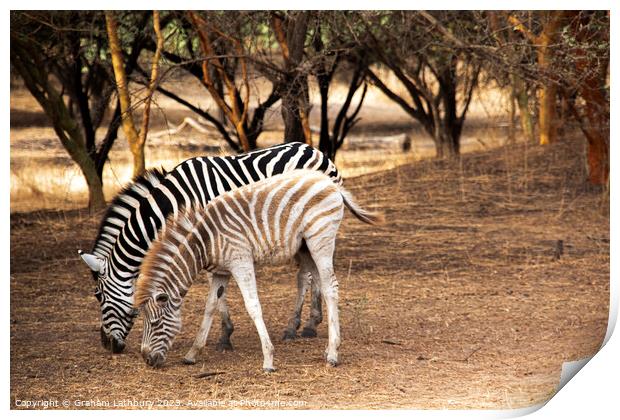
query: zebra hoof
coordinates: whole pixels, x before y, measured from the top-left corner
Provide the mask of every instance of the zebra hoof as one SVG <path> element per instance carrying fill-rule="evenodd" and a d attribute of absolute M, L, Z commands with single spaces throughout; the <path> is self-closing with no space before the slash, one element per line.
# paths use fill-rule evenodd
<path fill-rule="evenodd" d="M 186 357 L 183 358 L 182 363 L 186 365 L 193 365 L 197 362 L 196 361 L 194 358 L 190 358 L 186 356 Z"/>
<path fill-rule="evenodd" d="M 305 338 L 313 338 L 317 337 L 317 331 L 314 329 L 308 327 L 304 327 L 302 331 L 301 336 Z"/>
<path fill-rule="evenodd" d="M 291 329 L 286 329 L 284 332 L 283 337 L 283 341 L 287 341 L 296 339 L 297 338 L 297 334 L 295 330 Z"/>
<path fill-rule="evenodd" d="M 272 373 L 276 372 L 276 369 L 272 367 L 270 368 L 263 368 L 263 370 L 264 372 L 269 374 Z"/>
<path fill-rule="evenodd" d="M 327 363 L 328 367 L 335 367 L 339 365 L 339 363 L 337 359 L 333 358 L 327 358 Z"/>
<path fill-rule="evenodd" d="M 216 345 L 216 351 L 220 352 L 233 351 L 233 347 L 230 341 L 226 342 L 219 341 Z"/>

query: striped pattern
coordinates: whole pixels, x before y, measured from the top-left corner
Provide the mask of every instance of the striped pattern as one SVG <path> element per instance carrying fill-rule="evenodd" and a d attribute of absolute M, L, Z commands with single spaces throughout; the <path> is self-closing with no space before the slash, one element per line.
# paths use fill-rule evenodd
<path fill-rule="evenodd" d="M 184 297 L 199 272 L 204 268 L 210 271 L 231 273 L 243 295 L 247 309 L 255 323 L 263 345 L 264 369 L 272 369 L 273 347 L 266 333 L 257 296 L 253 268 L 253 263 L 276 262 L 292 258 L 305 244 L 314 262 L 328 307 L 330 338 L 329 358 L 336 364 L 339 338 L 337 315 L 337 284 L 333 270 L 333 257 L 336 234 L 342 219 L 344 204 L 360 219 L 368 223 L 380 223 L 381 216 L 366 211 L 357 206 L 350 195 L 328 177 L 315 171 L 296 170 L 223 194 L 204 207 L 195 209 L 188 215 L 182 215 L 170 221 L 170 226 L 161 239 L 153 245 L 143 264 L 136 288 L 135 306 L 145 308 L 145 333 L 143 337 L 142 352 L 148 363 L 155 366 L 162 364 L 176 334 L 180 329 L 180 308 Z M 208 300 L 213 298 L 213 289 Z"/>
<path fill-rule="evenodd" d="M 236 258 L 245 258 L 251 255 L 254 262 L 279 262 L 293 257 L 301 245 L 302 239 L 311 240 L 325 231 L 333 220 L 341 221 L 343 202 L 339 189 L 327 178 L 319 174 L 296 171 L 292 173 L 272 177 L 267 181 L 251 185 L 220 196 L 205 208 L 198 208 L 190 214 L 171 219 L 169 231 L 152 247 L 143 264 L 136 289 L 135 305 L 139 306 L 146 301 L 153 291 L 161 288 L 171 296 L 178 296 L 177 304 L 187 291 L 196 275 L 204 268 L 208 271 L 219 269 L 230 271 L 229 262 L 234 262 Z"/>
<path fill-rule="evenodd" d="M 102 221 L 92 253 L 103 262 L 104 270 L 93 274 L 98 283 L 95 293 L 101 305 L 102 339 L 105 345 L 106 339 L 123 342 L 132 326 L 136 311 L 132 308 L 135 279 L 144 256 L 165 226 L 165 221 L 169 215 L 177 216 L 181 208 L 190 208 L 197 204 L 205 206 L 215 197 L 227 191 L 298 168 L 305 168 L 325 173 L 337 184 L 341 184 L 342 180 L 334 164 L 318 150 L 302 143 L 287 143 L 281 145 L 237 156 L 223 157 L 197 157 L 183 162 L 169 173 L 156 170 L 151 170 L 116 197 Z"/>

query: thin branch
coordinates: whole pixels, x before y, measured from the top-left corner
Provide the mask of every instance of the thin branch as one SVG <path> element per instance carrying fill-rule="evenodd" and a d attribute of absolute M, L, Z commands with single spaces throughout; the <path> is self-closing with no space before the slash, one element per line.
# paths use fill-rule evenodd
<path fill-rule="evenodd" d="M 460 48 L 467 48 L 467 46 L 464 42 L 457 38 L 435 18 L 432 15 L 425 11 L 418 11 L 417 13 L 425 19 L 430 23 L 449 41 L 455 45 Z"/>
<path fill-rule="evenodd" d="M 233 140 L 225 126 L 216 118 L 206 111 L 199 108 L 181 97 L 157 84 L 156 90 L 173 100 L 182 105 L 211 123 L 215 126 L 229 146 L 237 153 L 241 153 L 243 150 L 238 143 Z M 137 71 L 141 74 L 146 77 L 148 73 L 138 66 Z"/>
<path fill-rule="evenodd" d="M 471 82 L 467 90 L 465 103 L 461 114 L 458 118 L 461 122 L 464 120 L 473 96 L 473 91 L 477 85 L 479 74 L 481 69 L 481 65 L 477 65 L 474 70 L 471 80 Z"/>
<path fill-rule="evenodd" d="M 349 132 L 362 118 L 357 118 L 358 113 L 359 114 L 367 92 L 368 84 L 364 82 L 363 86 L 363 90 L 360 99 L 356 108 L 351 116 L 346 116 L 344 127 L 338 145 L 341 146 Z"/>
<path fill-rule="evenodd" d="M 370 69 L 368 69 L 367 73 L 371 80 L 373 84 L 379 88 L 382 92 L 392 100 L 401 106 L 401 108 L 413 117 L 420 120 L 424 120 L 428 117 L 423 113 L 414 108 L 410 105 L 401 97 L 395 93 L 381 81 L 377 75 Z"/>
<path fill-rule="evenodd" d="M 513 28 L 517 30 L 523 34 L 531 43 L 535 45 L 540 43 L 539 37 L 530 31 L 517 17 L 513 15 L 508 15 L 507 20 L 515 27 Z"/>
<path fill-rule="evenodd" d="M 273 30 L 281 50 L 282 55 L 285 61 L 288 62 L 290 57 L 289 50 L 284 29 L 283 28 L 283 20 L 281 16 L 275 13 L 271 13 L 272 19 L 271 21 Z"/>
<path fill-rule="evenodd" d="M 159 11 L 153 11 L 153 26 L 157 41 L 157 47 L 152 61 L 151 74 L 144 103 L 142 125 L 139 134 L 138 142 L 141 144 L 145 144 L 150 120 L 150 109 L 153 95 L 156 87 L 158 75 L 159 63 L 164 44 L 164 39 L 161 32 L 160 26 Z"/>

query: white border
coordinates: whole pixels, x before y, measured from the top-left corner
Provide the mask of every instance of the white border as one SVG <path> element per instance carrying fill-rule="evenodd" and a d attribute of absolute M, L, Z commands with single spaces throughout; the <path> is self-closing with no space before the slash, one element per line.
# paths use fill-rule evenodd
<path fill-rule="evenodd" d="M 185 412 L 174 415 L 196 415 L 230 419 L 238 416 L 243 418 L 268 417 L 272 419 L 295 417 L 304 418 L 314 418 L 318 415 L 331 417 L 354 416 L 361 419 L 385 415 L 410 419 L 413 415 L 417 418 L 504 418 L 522 415 L 535 411 L 529 418 L 536 419 L 561 418 L 606 418 L 612 413 L 618 413 L 618 389 L 620 342 L 616 334 L 612 335 L 617 318 L 618 299 L 617 260 L 618 256 L 613 238 L 617 237 L 618 230 L 614 215 L 618 206 L 614 186 L 620 180 L 612 170 L 611 177 L 611 266 L 610 289 L 611 294 L 609 323 L 604 346 L 583 368 L 576 379 L 571 381 L 539 411 L 537 406 L 518 410 L 416 411 L 407 410 L 387 411 L 309 411 L 292 413 L 288 411 L 270 412 L 263 411 L 251 412 Z M 430 6 L 427 4 L 388 0 L 380 1 L 342 1 L 337 3 L 322 0 L 311 2 L 269 1 L 265 2 L 231 1 L 214 3 L 183 0 L 172 2 L 139 0 L 131 3 L 131 8 L 140 9 L 158 8 L 163 9 L 193 9 L 209 7 L 227 10 L 260 8 L 273 9 L 320 8 L 355 9 L 399 9 Z M 431 9 L 450 9 L 456 6 L 472 9 L 611 9 L 612 37 L 617 31 L 619 9 L 611 1 L 593 0 L 585 2 L 551 0 L 543 2 L 536 0 L 504 2 L 500 4 L 496 1 L 471 1 L 461 5 L 447 0 L 434 0 Z M 9 321 L 10 287 L 9 253 L 10 247 L 10 224 L 3 222 L 0 226 L 3 248 L 2 260 L 5 273 L 5 291 L 2 312 L 2 336 L 7 339 L 10 335 Z M 79 9 L 88 6 L 93 8 L 126 9 L 128 5 L 126 1 L 115 0 L 90 4 L 62 0 L 51 3 L 47 1 L 28 1 L 13 5 L 20 9 L 48 9 L 52 6 L 59 9 Z M 0 210 L 6 222 L 10 216 L 10 204 L 8 198 L 10 187 L 10 142 L 5 137 L 4 152 L 0 160 L 5 177 L 0 180 L 5 199 L 0 202 Z M 614 100 L 619 97 L 617 85 L 612 85 L 611 167 L 615 168 L 618 161 L 617 149 L 614 145 L 618 132 L 616 127 L 619 115 Z M 39 411 L 33 412 L 12 410 L 8 415 L 21 418 L 39 417 L 64 418 L 77 415 L 82 416 L 84 412 Z M 3 112 L 4 133 L 9 133 L 9 86 L 5 83 L 9 78 L 9 60 L 5 60 L 3 68 L 5 84 L 2 88 L 4 93 Z M 7 412 L 9 407 L 10 383 L 10 358 L 9 339 L 2 341 L 6 352 L 2 369 L 6 379 L 3 384 Z M 612 42 L 611 79 L 616 75 L 617 55 L 616 42 Z M 165 411 L 150 412 L 149 416 L 166 419 L 172 414 Z M 109 411 L 90 411 L 87 416 L 100 417 L 110 417 Z M 576 365 L 569 363 L 563 371 L 563 380 L 573 376 L 568 371 Z M 10 31 L 8 8 L 4 14 L 5 28 Z M 113 415 L 123 417 L 131 415 L 127 412 L 115 411 Z M 1 48 L 7 58 L 9 46 L 4 42 Z"/>

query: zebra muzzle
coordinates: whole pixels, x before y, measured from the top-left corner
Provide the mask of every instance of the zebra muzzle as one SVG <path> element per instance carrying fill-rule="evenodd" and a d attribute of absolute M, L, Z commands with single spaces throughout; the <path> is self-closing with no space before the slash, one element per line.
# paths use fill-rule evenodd
<path fill-rule="evenodd" d="M 164 354 L 160 352 L 156 352 L 158 353 L 149 353 L 145 358 L 146 363 L 150 366 L 156 368 L 162 367 L 166 359 Z"/>
<path fill-rule="evenodd" d="M 112 337 L 111 340 L 111 349 L 114 354 L 122 353 L 125 347 L 125 344 L 123 340 Z"/>
<path fill-rule="evenodd" d="M 103 328 L 101 326 L 100 331 L 101 345 L 107 350 L 112 350 L 112 346 L 111 341 L 107 334 L 105 332 Z"/>

